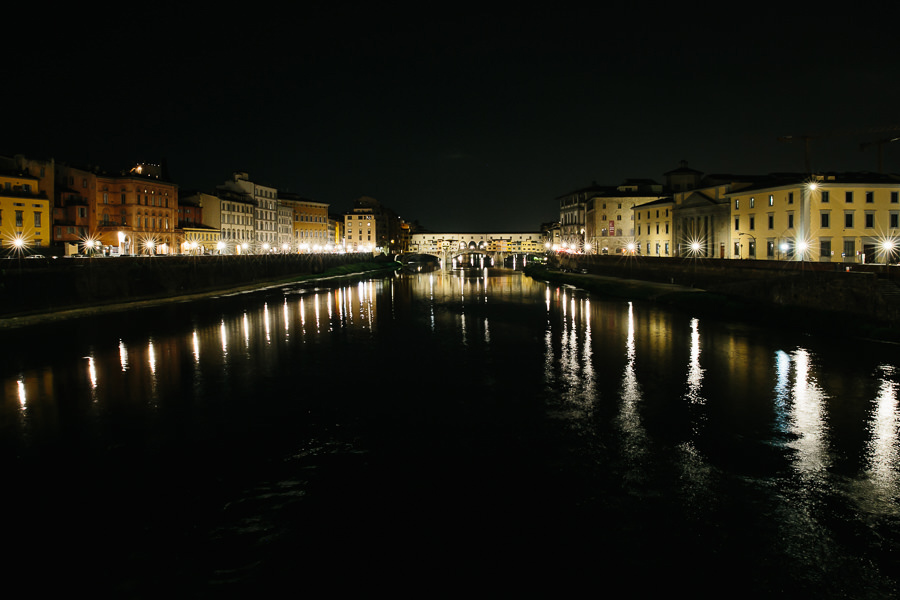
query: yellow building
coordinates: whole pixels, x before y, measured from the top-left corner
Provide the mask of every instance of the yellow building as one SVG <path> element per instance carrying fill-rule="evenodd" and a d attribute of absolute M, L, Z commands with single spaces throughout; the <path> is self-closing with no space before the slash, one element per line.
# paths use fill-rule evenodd
<path fill-rule="evenodd" d="M 28 174 L 10 173 L 0 173 L 0 250 L 5 253 L 18 249 L 25 251 L 49 246 L 51 242 L 51 221 L 50 202 L 45 193 L 40 189 L 39 178 Z"/>
<path fill-rule="evenodd" d="M 644 256 L 663 257 L 672 257 L 675 250 L 672 242 L 674 201 L 670 197 L 653 201 L 634 207 L 635 239 L 636 252 Z"/>
<path fill-rule="evenodd" d="M 183 237 L 183 241 L 180 252 L 187 254 L 214 254 L 218 252 L 221 239 L 221 231 L 212 227 L 201 224 L 192 224 L 182 226 Z"/>
<path fill-rule="evenodd" d="M 334 240 L 329 234 L 329 223 L 328 212 L 329 204 L 306 199 L 294 194 L 286 192 L 279 192 L 278 201 L 284 207 L 291 207 L 291 226 L 293 251 L 307 252 L 322 251 L 328 247 L 333 246 Z"/>
<path fill-rule="evenodd" d="M 732 218 L 732 236 L 729 257 L 769 260 L 801 260 L 850 263 L 897 261 L 897 244 L 900 239 L 900 179 L 894 176 L 869 173 L 830 173 L 808 177 L 791 177 L 760 182 L 729 195 Z"/>

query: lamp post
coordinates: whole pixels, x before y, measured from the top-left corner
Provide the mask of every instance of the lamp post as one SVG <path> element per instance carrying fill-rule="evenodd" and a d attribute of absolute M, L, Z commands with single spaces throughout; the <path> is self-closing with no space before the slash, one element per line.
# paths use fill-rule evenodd
<path fill-rule="evenodd" d="M 756 237 L 748 233 L 743 232 L 739 232 L 739 242 L 741 250 L 739 258 L 743 258 L 742 252 L 742 248 L 743 244 L 740 240 L 740 236 L 746 236 L 751 238 L 752 242 L 753 258 L 755 258 L 756 252 Z M 748 250 L 748 257 L 750 257 L 750 253 Z"/>
<path fill-rule="evenodd" d="M 891 239 L 887 239 L 882 242 L 881 246 L 882 252 L 884 256 L 884 263 L 886 268 L 890 263 L 894 256 L 895 248 L 896 250 L 897 245 L 895 241 Z"/>

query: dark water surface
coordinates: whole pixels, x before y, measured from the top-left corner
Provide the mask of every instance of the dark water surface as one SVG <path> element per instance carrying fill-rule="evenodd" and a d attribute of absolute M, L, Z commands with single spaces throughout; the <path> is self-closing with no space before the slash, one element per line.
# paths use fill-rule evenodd
<path fill-rule="evenodd" d="M 515 272 L 474 270 L 398 276 L 319 288 L 285 288 L 2 333 L 0 428 L 3 511 L 6 580 L 36 594 L 51 586 L 115 597 L 331 596 L 351 591 L 422 597 L 457 595 L 689 594 L 702 597 L 896 598 L 900 573 L 900 354 L 896 345 L 804 336 L 695 318 L 657 306 L 592 298 L 578 290 L 548 286 Z"/>

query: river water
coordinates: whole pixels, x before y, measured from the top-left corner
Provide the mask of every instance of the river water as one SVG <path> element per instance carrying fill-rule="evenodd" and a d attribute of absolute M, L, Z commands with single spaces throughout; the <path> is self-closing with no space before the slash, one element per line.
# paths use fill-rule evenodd
<path fill-rule="evenodd" d="M 517 271 L 472 269 L 397 275 L 330 285 L 279 288 L 3 332 L 0 423 L 7 579 L 34 594 L 54 585 L 127 599 L 171 593 L 192 597 L 379 592 L 400 596 L 644 593 L 839 598 L 896 598 L 900 571 L 900 353 L 895 345 L 811 336 L 704 319 L 651 304 L 591 297 L 583 291 L 536 282 Z"/>

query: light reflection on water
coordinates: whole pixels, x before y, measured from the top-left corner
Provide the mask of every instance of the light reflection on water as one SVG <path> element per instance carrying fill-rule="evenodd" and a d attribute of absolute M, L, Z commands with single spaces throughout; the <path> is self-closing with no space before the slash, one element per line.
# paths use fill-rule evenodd
<path fill-rule="evenodd" d="M 396 405 L 376 398 L 377 381 L 414 381 L 418 387 L 402 390 L 403 406 L 427 413 L 428 427 L 451 419 L 450 406 L 466 406 L 456 432 L 483 427 L 482 419 L 517 431 L 515 408 L 541 401 L 554 424 L 574 431 L 573 449 L 616 486 L 587 490 L 580 502 L 629 496 L 641 507 L 667 500 L 671 514 L 686 514 L 684 527 L 736 536 L 770 535 L 760 547 L 778 553 L 780 542 L 805 569 L 826 555 L 843 552 L 823 505 L 854 505 L 850 520 L 869 523 L 863 538 L 896 536 L 900 482 L 900 415 L 897 365 L 883 359 L 838 356 L 821 341 L 769 336 L 637 303 L 601 300 L 572 288 L 548 286 L 517 275 L 498 276 L 479 268 L 463 274 L 447 271 L 344 285 L 328 290 L 289 289 L 280 297 L 247 298 L 238 308 L 192 315 L 190 325 L 167 332 L 154 326 L 85 342 L 91 348 L 46 364 L 32 355 L 4 366 L 0 423 L 7 448 L 20 449 L 65 435 L 88 424 L 122 444 L 102 419 L 122 412 L 131 427 L 155 428 L 151 414 L 167 415 L 169 410 L 197 411 L 197 428 L 230 398 L 241 398 L 248 408 L 232 410 L 245 417 L 274 408 L 273 393 L 282 403 L 333 402 L 347 410 L 373 406 L 387 410 Z M 724 525 L 717 520 L 729 504 L 748 511 L 744 525 Z M 316 445 L 367 451 L 335 436 Z M 99 409 L 89 420 L 71 416 L 85 401 Z M 290 478 L 292 502 L 307 495 L 300 479 Z M 474 454 L 490 454 L 473 434 Z M 350 426 L 333 418 L 330 431 Z M 803 558 L 805 544 L 822 547 Z M 638 511 L 621 519 L 651 519 Z M 272 489 L 266 481 L 256 489 Z"/>

